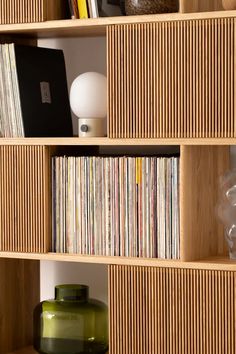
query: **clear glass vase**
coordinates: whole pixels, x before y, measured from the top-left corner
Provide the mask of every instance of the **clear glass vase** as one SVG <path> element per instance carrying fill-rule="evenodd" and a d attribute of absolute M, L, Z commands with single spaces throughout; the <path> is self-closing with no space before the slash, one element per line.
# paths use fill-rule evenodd
<path fill-rule="evenodd" d="M 150 14 L 165 13 L 174 12 L 178 12 L 179 6 L 179 0 L 125 0 L 125 6 L 126 14 L 129 15 L 135 15 Z"/>
<path fill-rule="evenodd" d="M 40 353 L 47 354 L 103 354 L 107 352 L 108 348 L 108 323 L 107 306 L 102 302 L 94 300 L 89 300 L 88 295 L 88 287 L 84 285 L 79 285 L 68 284 L 55 286 L 55 299 L 44 301 L 37 305 L 34 312 L 34 349 Z"/>

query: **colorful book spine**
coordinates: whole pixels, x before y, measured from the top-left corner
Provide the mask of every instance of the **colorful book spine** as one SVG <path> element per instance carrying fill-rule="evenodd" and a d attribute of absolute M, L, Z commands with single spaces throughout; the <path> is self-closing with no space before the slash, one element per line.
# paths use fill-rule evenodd
<path fill-rule="evenodd" d="M 95 18 L 99 17 L 98 7 L 97 0 L 87 0 L 88 7 L 89 13 L 89 17 L 91 18 Z"/>
<path fill-rule="evenodd" d="M 79 17 L 79 11 L 78 7 L 77 0 L 68 0 L 71 2 L 71 6 L 72 10 L 71 10 L 73 18 L 72 16 L 73 19 L 78 19 Z"/>
<path fill-rule="evenodd" d="M 77 0 L 79 13 L 79 18 L 82 19 L 87 19 L 88 17 L 88 12 L 86 0 Z"/>

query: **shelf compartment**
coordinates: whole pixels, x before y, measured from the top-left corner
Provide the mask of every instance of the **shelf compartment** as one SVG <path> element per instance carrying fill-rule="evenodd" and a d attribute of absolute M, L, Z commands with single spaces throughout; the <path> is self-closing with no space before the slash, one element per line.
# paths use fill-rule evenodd
<path fill-rule="evenodd" d="M 58 155 L 58 151 L 55 147 L 35 146 L 19 146 L 0 146 L 1 184 L 0 204 L 1 208 L 0 219 L 3 226 L 0 235 L 0 251 L 44 253 L 48 253 L 51 249 L 51 167 L 51 156 Z M 217 200 L 218 178 L 229 168 L 229 146 L 181 146 L 180 151 L 180 257 L 181 261 L 192 261 L 226 254 L 226 248 L 223 233 L 223 227 L 217 219 L 215 212 Z M 67 154 L 67 147 L 61 147 L 60 154 Z M 91 144 L 88 148 L 91 154 Z M 102 262 L 107 263 L 106 257 Z M 20 165 L 23 160 L 24 164 Z"/>
<path fill-rule="evenodd" d="M 188 20 L 193 20 L 227 18 L 232 18 L 236 17 L 236 11 L 220 11 L 216 12 L 186 13 L 187 14 L 175 13 L 151 15 L 128 16 L 106 17 L 94 19 L 70 20 L 61 20 L 49 21 L 41 23 L 20 24 L 0 25 L 0 35 L 9 35 L 39 38 L 67 37 L 90 36 L 105 36 L 107 27 L 111 25 L 127 25 L 141 23 L 147 23 Z"/>
<path fill-rule="evenodd" d="M 217 199 L 218 179 L 228 168 L 229 164 L 229 148 L 213 146 L 209 147 L 201 146 L 181 146 L 180 151 L 180 184 L 179 188 L 180 228 L 180 260 L 185 261 L 192 261 L 218 255 L 224 255 L 226 252 L 225 242 L 223 234 L 223 227 L 215 215 L 215 208 L 218 201 Z"/>

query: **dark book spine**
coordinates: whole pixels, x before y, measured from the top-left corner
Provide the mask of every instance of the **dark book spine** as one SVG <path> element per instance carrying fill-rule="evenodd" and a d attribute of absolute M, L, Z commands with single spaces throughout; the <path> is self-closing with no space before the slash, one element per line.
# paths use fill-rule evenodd
<path fill-rule="evenodd" d="M 72 3 L 73 0 L 68 0 L 69 7 L 70 13 L 71 18 L 74 19 L 75 17 L 73 8 Z"/>
<path fill-rule="evenodd" d="M 88 18 L 93 18 L 92 7 L 91 6 L 91 2 L 88 0 L 86 0 L 87 9 L 88 13 Z"/>
<path fill-rule="evenodd" d="M 74 13 L 74 17 L 75 19 L 79 19 L 79 15 L 78 4 L 77 0 L 71 0 Z"/>

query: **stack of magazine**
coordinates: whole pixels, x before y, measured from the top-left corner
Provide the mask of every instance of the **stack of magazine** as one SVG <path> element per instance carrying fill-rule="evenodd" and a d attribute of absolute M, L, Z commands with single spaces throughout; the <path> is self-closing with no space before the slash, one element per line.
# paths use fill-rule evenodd
<path fill-rule="evenodd" d="M 18 82 L 16 65 L 15 60 L 15 49 L 14 44 L 7 44 L 3 45 L 0 45 L 0 119 L 0 132 L 1 136 L 10 137 L 20 137 L 24 136 L 24 132 L 20 99 L 19 87 Z"/>
<path fill-rule="evenodd" d="M 52 237 L 52 251 L 93 255 L 97 255 L 177 259 L 179 258 L 179 158 L 173 157 L 168 158 L 150 157 L 54 157 L 52 161 L 52 204 L 53 214 Z"/>

